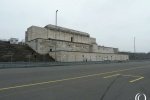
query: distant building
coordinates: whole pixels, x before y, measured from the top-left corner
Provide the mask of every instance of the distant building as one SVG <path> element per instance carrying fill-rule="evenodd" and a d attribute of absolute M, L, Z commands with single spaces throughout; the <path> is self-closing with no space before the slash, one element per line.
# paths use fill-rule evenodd
<path fill-rule="evenodd" d="M 23 40 L 18 43 L 18 44 L 23 45 L 25 45 L 25 40 L 23 38 Z"/>
<path fill-rule="evenodd" d="M 10 44 L 18 44 L 19 40 L 16 38 L 10 38 L 9 40 Z"/>
<path fill-rule="evenodd" d="M 106 60 L 115 61 L 124 61 L 129 60 L 129 59 L 128 55 L 118 53 L 118 48 L 107 47 L 103 46 L 97 45 L 96 40 L 96 38 L 90 37 L 91 36 L 87 33 L 74 30 L 57 26 L 52 25 L 48 25 L 44 27 L 42 27 L 32 26 L 27 29 L 25 37 L 25 42 L 34 50 L 38 53 L 41 54 L 48 54 L 52 57 L 57 61 L 64 62 L 85 61 L 102 61 Z"/>

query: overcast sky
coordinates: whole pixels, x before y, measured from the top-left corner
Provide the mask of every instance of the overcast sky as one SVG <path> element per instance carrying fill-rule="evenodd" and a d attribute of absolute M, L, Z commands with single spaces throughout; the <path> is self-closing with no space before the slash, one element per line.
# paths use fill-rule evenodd
<path fill-rule="evenodd" d="M 96 37 L 98 44 L 106 46 L 115 47 L 120 49 L 120 51 L 129 51 L 133 52 L 133 43 L 134 35 L 136 38 L 136 52 L 149 52 L 150 50 L 150 0 L 0 0 L 0 39 L 8 39 L 12 37 L 20 38 L 20 40 L 24 39 L 26 29 L 32 25 L 34 25 L 43 27 L 48 24 L 55 24 L 55 12 L 58 8 L 58 25 L 61 26 L 81 31 L 89 33 L 92 37 Z"/>

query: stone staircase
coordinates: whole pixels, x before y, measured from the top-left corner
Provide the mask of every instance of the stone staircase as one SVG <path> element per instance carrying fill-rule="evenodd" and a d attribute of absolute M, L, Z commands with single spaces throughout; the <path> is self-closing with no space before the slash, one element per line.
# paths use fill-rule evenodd
<path fill-rule="evenodd" d="M 15 44 L 10 44 L 9 42 L 1 41 L 0 42 L 0 62 L 19 62 L 17 61 L 22 62 L 50 62 L 48 61 L 52 62 L 55 60 L 47 54 L 48 55 L 41 55 L 37 53 L 28 46 L 27 45 Z"/>

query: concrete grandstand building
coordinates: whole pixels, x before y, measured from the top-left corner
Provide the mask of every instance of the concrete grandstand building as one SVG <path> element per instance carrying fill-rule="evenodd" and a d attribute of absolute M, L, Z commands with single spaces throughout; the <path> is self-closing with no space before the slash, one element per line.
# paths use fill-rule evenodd
<path fill-rule="evenodd" d="M 64 62 L 84 61 L 102 61 L 106 60 L 115 61 L 124 61 L 129 60 L 129 56 L 128 55 L 120 54 L 118 52 L 118 48 L 107 47 L 101 46 L 96 43 L 96 38 L 90 37 L 90 34 L 83 32 L 78 31 L 70 29 L 52 25 L 48 25 L 44 27 L 42 27 L 32 26 L 27 29 L 25 36 L 25 42 L 34 50 L 38 53 L 41 54 L 48 54 L 57 61 Z"/>

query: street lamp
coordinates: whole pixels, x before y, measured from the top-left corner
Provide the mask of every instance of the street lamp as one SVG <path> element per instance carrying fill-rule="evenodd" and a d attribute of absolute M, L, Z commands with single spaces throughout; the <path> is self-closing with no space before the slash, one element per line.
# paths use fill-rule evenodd
<path fill-rule="evenodd" d="M 58 10 L 56 10 L 56 15 L 55 24 L 57 27 L 57 14 Z"/>
<path fill-rule="evenodd" d="M 56 31 L 57 32 L 58 31 L 57 28 L 57 14 L 58 10 L 56 10 L 56 19 L 55 19 Z M 55 34 L 55 62 L 56 60 L 56 41 L 57 43 L 56 38 L 56 33 Z"/>
<path fill-rule="evenodd" d="M 134 36 L 134 60 L 136 60 L 136 38 Z"/>
<path fill-rule="evenodd" d="M 135 41 L 135 36 L 134 38 L 134 54 L 136 52 L 136 48 Z"/>

